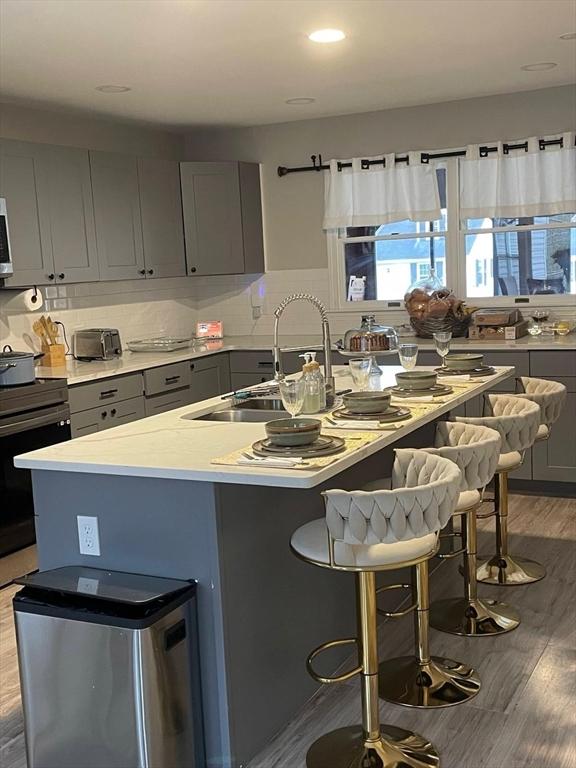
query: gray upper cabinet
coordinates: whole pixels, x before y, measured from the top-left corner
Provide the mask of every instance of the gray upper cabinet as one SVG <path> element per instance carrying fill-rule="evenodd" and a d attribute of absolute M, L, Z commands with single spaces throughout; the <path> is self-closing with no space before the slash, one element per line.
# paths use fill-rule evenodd
<path fill-rule="evenodd" d="M 264 261 L 259 164 L 230 162 L 215 163 L 187 162 L 180 164 L 187 267 L 189 274 L 204 275 L 251 273 L 264 271 Z"/>
<path fill-rule="evenodd" d="M 10 286 L 37 284 L 89 281 L 98 279 L 97 253 L 88 150 L 8 141 L 2 144 L 1 171 L 1 190 L 7 201 L 14 265 L 14 276 L 5 282 Z"/>
<path fill-rule="evenodd" d="M 10 230 L 11 249 L 14 266 L 14 275 L 5 281 L 6 285 L 14 287 L 47 283 L 55 280 L 55 276 L 50 229 L 49 198 L 45 146 L 16 141 L 2 140 L 0 144 L 0 196 L 5 197 Z"/>
<path fill-rule="evenodd" d="M 186 275 L 179 165 L 176 161 L 142 158 L 138 162 L 138 171 L 145 269 L 147 277 L 170 277 Z"/>
<path fill-rule="evenodd" d="M 95 223 L 90 172 L 89 155 L 87 150 L 62 147 L 47 147 L 47 154 L 49 199 L 48 200 L 53 258 L 57 283 L 97 281 L 99 275 L 97 256 Z"/>
<path fill-rule="evenodd" d="M 146 274 L 145 270 L 138 179 L 138 158 L 119 154 L 90 151 L 90 157 L 100 279 L 105 280 L 115 280 L 144 278 Z"/>

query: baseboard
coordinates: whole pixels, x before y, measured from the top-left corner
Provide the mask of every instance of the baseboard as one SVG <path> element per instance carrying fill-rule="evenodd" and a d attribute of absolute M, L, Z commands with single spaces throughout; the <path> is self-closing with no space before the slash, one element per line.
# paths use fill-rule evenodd
<path fill-rule="evenodd" d="M 576 498 L 576 483 L 514 479 L 509 476 L 508 481 L 509 490 L 512 492 L 518 492 L 529 495 L 535 495 L 553 497 Z"/>

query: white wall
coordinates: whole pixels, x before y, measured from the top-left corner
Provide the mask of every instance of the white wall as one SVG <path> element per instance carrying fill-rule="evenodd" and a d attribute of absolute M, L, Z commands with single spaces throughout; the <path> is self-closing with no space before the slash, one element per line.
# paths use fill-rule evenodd
<path fill-rule="evenodd" d="M 277 165 L 291 166 L 310 165 L 310 154 L 322 153 L 324 159 L 416 150 L 430 150 L 464 146 L 469 143 L 489 142 L 573 130 L 576 122 L 576 90 L 572 85 L 554 88 L 414 107 L 240 129 L 191 131 L 186 140 L 186 157 L 191 160 L 242 160 L 262 163 L 262 175 L 267 269 L 274 270 L 321 268 L 327 265 L 326 241 L 321 228 L 323 209 L 323 173 L 304 173 L 278 178 Z M 294 107 L 301 110 L 305 117 L 305 107 Z"/>

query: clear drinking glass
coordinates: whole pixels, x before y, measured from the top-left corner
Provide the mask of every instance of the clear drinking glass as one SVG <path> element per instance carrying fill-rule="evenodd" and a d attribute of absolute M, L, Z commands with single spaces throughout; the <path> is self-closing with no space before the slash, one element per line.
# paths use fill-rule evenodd
<path fill-rule="evenodd" d="M 354 382 L 359 391 L 367 391 L 371 366 L 371 357 L 366 358 L 358 358 L 350 359 L 349 364 L 350 372 Z"/>
<path fill-rule="evenodd" d="M 294 380 L 289 380 L 285 379 L 279 382 L 279 390 L 284 407 L 290 414 L 292 419 L 301 412 L 304 400 L 306 388 L 305 381 L 302 378 Z"/>
<path fill-rule="evenodd" d="M 402 366 L 405 370 L 412 370 L 416 365 L 418 353 L 418 348 L 417 344 L 399 344 L 398 349 L 399 359 Z"/>
<path fill-rule="evenodd" d="M 451 331 L 445 331 L 441 332 L 437 332 L 433 334 L 433 338 L 435 343 L 435 347 L 437 352 L 442 359 L 442 366 L 444 366 L 446 356 L 449 352 L 452 335 Z"/>

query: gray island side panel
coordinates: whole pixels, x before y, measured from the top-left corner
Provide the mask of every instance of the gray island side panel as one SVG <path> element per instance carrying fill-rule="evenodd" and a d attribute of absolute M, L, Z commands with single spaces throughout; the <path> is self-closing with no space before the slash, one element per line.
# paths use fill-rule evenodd
<path fill-rule="evenodd" d="M 71 565 L 75 565 L 198 581 L 197 599 L 199 634 L 199 650 L 202 681 L 202 702 L 206 747 L 210 768 L 228 768 L 231 764 L 228 692 L 225 662 L 218 536 L 213 484 L 209 483 L 35 470 L 32 474 L 34 491 L 39 569 L 44 570 Z M 101 556 L 79 554 L 76 515 L 92 515 L 98 518 Z"/>

